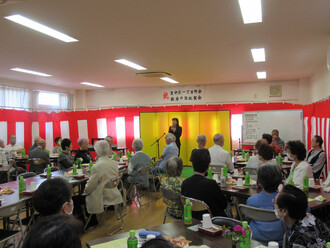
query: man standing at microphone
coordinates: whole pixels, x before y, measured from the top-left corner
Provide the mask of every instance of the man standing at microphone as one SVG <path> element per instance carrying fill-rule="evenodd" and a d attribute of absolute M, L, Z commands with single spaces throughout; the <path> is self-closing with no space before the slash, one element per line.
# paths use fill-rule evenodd
<path fill-rule="evenodd" d="M 182 128 L 183 127 L 179 126 L 179 122 L 178 118 L 172 118 L 172 126 L 170 126 L 169 131 L 169 133 L 175 134 L 173 135 L 176 137 L 176 141 L 175 142 L 178 148 L 179 152 L 179 157 L 180 155 L 180 149 L 181 145 L 180 138 L 182 134 Z"/>

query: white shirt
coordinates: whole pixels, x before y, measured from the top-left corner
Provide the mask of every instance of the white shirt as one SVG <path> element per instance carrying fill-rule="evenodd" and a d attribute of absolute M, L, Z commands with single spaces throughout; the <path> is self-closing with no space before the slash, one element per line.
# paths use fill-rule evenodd
<path fill-rule="evenodd" d="M 299 164 L 295 169 L 295 162 L 292 163 L 291 168 L 290 174 L 288 178 L 286 179 L 286 183 L 288 183 L 291 176 L 292 178 L 293 176 L 293 182 L 296 187 L 301 188 L 302 188 L 303 184 L 303 179 L 306 173 L 309 178 L 313 178 L 313 176 L 311 168 L 307 162 L 305 161 L 303 161 L 299 163 Z"/>
<path fill-rule="evenodd" d="M 216 144 L 209 149 L 209 150 L 211 158 L 211 164 L 222 165 L 227 165 L 228 171 L 234 171 L 234 167 L 230 154 L 220 146 Z"/>
<path fill-rule="evenodd" d="M 20 149 L 22 149 L 22 146 L 17 144 L 13 145 L 9 144 L 5 147 L 5 150 L 9 151 L 7 152 L 13 151 Z M 14 152 L 12 154 L 12 156 L 16 156 L 17 154 L 18 153 Z"/>
<path fill-rule="evenodd" d="M 8 162 L 6 154 L 6 150 L 5 150 L 2 148 L 0 148 L 0 164 L 6 166 L 8 165 Z"/>

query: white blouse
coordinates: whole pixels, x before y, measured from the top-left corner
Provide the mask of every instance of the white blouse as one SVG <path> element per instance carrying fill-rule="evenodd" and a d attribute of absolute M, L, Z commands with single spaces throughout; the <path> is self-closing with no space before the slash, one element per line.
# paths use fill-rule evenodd
<path fill-rule="evenodd" d="M 293 177 L 293 182 L 296 187 L 301 188 L 302 188 L 303 184 L 303 179 L 306 173 L 309 178 L 313 178 L 313 176 L 311 168 L 309 164 L 305 161 L 301 161 L 295 169 L 295 162 L 292 163 L 291 168 L 290 174 L 288 178 L 286 179 L 286 183 L 288 183 L 290 178 Z"/>

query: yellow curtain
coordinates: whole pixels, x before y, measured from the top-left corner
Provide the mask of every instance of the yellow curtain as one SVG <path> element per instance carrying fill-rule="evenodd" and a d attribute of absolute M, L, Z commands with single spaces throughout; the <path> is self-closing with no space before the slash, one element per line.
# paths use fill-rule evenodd
<path fill-rule="evenodd" d="M 157 143 L 151 146 L 155 141 L 165 133 L 167 133 L 172 122 L 172 118 L 178 118 L 183 130 L 181 138 L 181 153 L 180 157 L 182 158 L 184 165 L 191 165 L 190 159 L 191 151 L 198 146 L 196 141 L 198 134 L 204 134 L 207 138 L 207 142 L 206 147 L 209 148 L 213 145 L 213 136 L 217 133 L 222 133 L 225 137 L 225 142 L 224 149 L 230 151 L 231 144 L 230 137 L 230 111 L 198 111 L 194 112 L 168 112 L 146 113 L 140 113 L 140 124 L 141 138 L 144 143 L 143 151 L 153 157 L 157 157 Z M 166 144 L 164 138 L 161 138 L 159 142 L 159 154 L 161 154 Z"/>

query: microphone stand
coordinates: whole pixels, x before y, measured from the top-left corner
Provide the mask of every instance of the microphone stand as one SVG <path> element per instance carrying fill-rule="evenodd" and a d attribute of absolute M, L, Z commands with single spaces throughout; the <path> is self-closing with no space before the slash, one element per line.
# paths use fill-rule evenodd
<path fill-rule="evenodd" d="M 150 145 L 152 146 L 157 143 L 157 157 L 159 160 L 159 142 L 162 137 L 166 135 L 166 133 L 162 133 L 164 134 L 160 137 L 152 144 Z"/>

